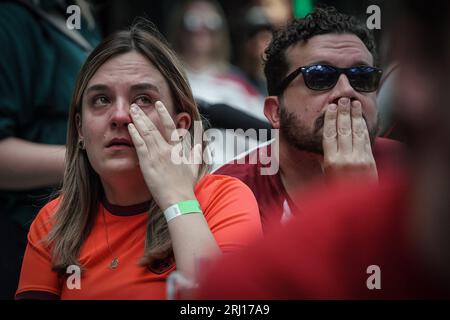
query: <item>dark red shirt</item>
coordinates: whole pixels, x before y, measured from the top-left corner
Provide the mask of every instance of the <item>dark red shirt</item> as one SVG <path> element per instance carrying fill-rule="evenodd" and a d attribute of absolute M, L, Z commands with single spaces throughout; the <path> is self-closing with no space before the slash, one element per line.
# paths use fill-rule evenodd
<path fill-rule="evenodd" d="M 279 172 L 273 175 L 261 175 L 261 169 L 271 166 L 260 160 L 271 156 L 271 145 L 268 144 L 254 150 L 243 156 L 245 161 L 235 160 L 219 168 L 215 173 L 219 174 L 232 176 L 237 178 L 244 182 L 253 192 L 258 203 L 261 216 L 261 221 L 265 232 L 272 225 L 278 225 L 283 217 L 288 217 L 298 209 L 290 198 L 281 180 Z M 402 160 L 402 150 L 403 146 L 398 142 L 384 138 L 376 138 L 373 148 L 373 153 L 377 166 L 378 171 L 381 172 L 383 168 L 395 166 L 401 166 Z M 380 174 L 380 180 L 384 177 Z"/>

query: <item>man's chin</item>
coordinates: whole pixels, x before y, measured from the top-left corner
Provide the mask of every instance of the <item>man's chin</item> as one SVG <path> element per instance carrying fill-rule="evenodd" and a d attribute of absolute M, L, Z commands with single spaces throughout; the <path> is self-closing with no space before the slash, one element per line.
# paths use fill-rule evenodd
<path fill-rule="evenodd" d="M 323 152 L 322 141 L 304 139 L 306 140 L 300 141 L 299 140 L 293 141 L 288 141 L 288 143 L 292 146 L 293 146 L 298 150 L 302 152 L 306 152 L 311 153 L 317 155 L 323 156 Z"/>
<path fill-rule="evenodd" d="M 296 148 L 300 151 L 309 153 L 320 156 L 323 156 L 323 150 L 322 146 L 318 147 L 319 146 L 296 146 Z"/>
<path fill-rule="evenodd" d="M 314 136 L 310 135 L 311 136 L 297 136 L 295 137 L 291 135 L 284 135 L 283 139 L 287 145 L 294 148 L 299 151 L 311 153 L 317 155 L 323 156 L 322 138 L 318 135 Z"/>

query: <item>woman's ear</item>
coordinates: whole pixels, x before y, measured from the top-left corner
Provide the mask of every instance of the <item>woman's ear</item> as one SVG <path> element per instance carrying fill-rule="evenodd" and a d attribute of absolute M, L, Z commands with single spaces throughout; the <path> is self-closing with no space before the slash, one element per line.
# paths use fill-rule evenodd
<path fill-rule="evenodd" d="M 274 129 L 279 129 L 280 127 L 280 108 L 279 101 L 278 97 L 274 96 L 268 96 L 265 98 L 264 105 L 264 113 L 266 117 L 267 118 Z"/>
<path fill-rule="evenodd" d="M 182 113 L 178 113 L 175 117 L 174 122 L 177 129 L 186 129 L 184 130 L 180 130 L 180 132 L 187 131 L 190 129 L 192 121 L 190 114 L 186 112 L 180 112 Z"/>

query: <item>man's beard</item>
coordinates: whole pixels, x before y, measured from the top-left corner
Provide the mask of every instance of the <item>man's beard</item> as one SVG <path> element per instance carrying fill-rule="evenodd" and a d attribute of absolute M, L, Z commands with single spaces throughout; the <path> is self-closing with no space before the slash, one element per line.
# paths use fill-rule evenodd
<path fill-rule="evenodd" d="M 294 113 L 288 112 L 284 106 L 280 106 L 280 132 L 290 145 L 294 146 L 299 150 L 313 153 L 323 155 L 323 144 L 322 146 L 323 135 L 321 129 L 323 130 L 325 113 L 323 113 L 315 120 L 313 130 L 312 132 L 303 124 L 298 116 Z M 374 127 L 368 128 L 370 141 L 372 146 L 377 135 L 379 126 L 379 117 Z M 363 117 L 367 125 L 369 124 L 363 113 Z"/>

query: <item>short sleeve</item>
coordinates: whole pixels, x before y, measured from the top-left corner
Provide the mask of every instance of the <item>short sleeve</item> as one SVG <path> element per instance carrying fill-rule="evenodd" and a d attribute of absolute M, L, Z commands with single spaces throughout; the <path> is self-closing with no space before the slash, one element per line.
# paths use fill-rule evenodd
<path fill-rule="evenodd" d="M 58 276 L 56 272 L 52 271 L 52 265 L 50 249 L 46 244 L 45 240 L 51 228 L 51 217 L 55 211 L 58 199 L 55 199 L 42 208 L 38 215 L 32 224 L 28 236 L 28 242 L 23 261 L 18 288 L 16 296 L 22 293 L 32 291 L 42 291 L 51 293 L 59 296 L 61 291 Z"/>
<path fill-rule="evenodd" d="M 255 198 L 251 190 L 242 182 L 236 178 L 219 175 L 210 175 L 203 178 L 196 187 L 196 195 L 211 231 L 223 253 L 229 253 L 248 246 L 252 242 L 262 237 L 262 230 L 260 216 L 258 206 Z"/>

